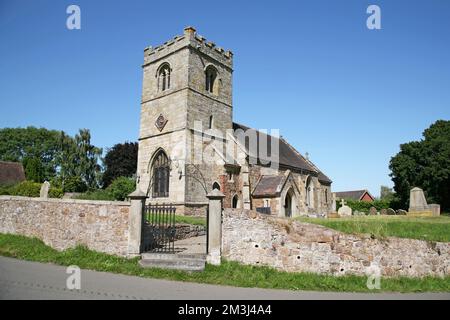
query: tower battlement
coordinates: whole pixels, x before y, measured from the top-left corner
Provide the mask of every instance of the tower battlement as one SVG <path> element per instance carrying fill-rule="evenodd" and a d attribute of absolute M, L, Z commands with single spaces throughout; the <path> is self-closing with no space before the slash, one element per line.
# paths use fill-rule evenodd
<path fill-rule="evenodd" d="M 208 40 L 197 33 L 195 28 L 191 27 L 185 27 L 183 35 L 178 35 L 161 45 L 154 47 L 150 46 L 144 49 L 144 66 L 155 61 L 162 59 L 172 53 L 187 47 L 196 50 L 213 58 L 225 66 L 232 69 L 233 61 L 233 55 L 232 51 L 223 49 L 224 48 L 218 46 L 213 42 Z"/>

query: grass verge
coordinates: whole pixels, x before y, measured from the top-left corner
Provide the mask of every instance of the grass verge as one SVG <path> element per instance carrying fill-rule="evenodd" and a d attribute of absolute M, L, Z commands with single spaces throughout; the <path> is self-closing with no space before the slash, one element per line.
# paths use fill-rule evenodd
<path fill-rule="evenodd" d="M 295 273 L 281 272 L 269 267 L 246 266 L 233 262 L 223 261 L 221 266 L 207 265 L 205 271 L 200 273 L 189 273 L 185 272 L 152 268 L 146 269 L 138 266 L 138 259 L 128 259 L 93 251 L 81 246 L 61 252 L 55 250 L 46 245 L 39 239 L 7 234 L 0 234 L 0 255 L 26 260 L 48 263 L 52 263 L 65 266 L 76 265 L 84 269 L 124 274 L 143 277 L 202 283 L 243 287 L 257 287 L 262 288 L 319 291 L 354 292 L 450 292 L 450 277 L 442 278 L 427 277 L 423 278 L 381 278 L 381 290 L 369 290 L 366 286 L 367 277 L 358 276 L 344 276 L 340 277 L 303 273 Z"/>
<path fill-rule="evenodd" d="M 434 217 L 419 217 L 397 216 L 365 216 L 359 217 L 354 217 L 331 219 L 298 218 L 299 221 L 307 222 L 317 224 L 346 233 L 355 234 L 371 234 L 379 238 L 384 238 L 389 236 L 403 238 L 444 242 L 450 242 L 450 217 L 446 216 Z"/>

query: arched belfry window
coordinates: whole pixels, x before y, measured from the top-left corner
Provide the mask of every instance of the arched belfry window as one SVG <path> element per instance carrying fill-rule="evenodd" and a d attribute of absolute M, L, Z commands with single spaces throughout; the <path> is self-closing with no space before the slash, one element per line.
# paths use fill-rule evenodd
<path fill-rule="evenodd" d="M 206 82 L 205 87 L 206 91 L 217 94 L 217 85 L 216 80 L 217 76 L 217 72 L 216 68 L 210 65 L 210 66 L 207 67 L 205 71 Z"/>
<path fill-rule="evenodd" d="M 158 85 L 159 91 L 164 91 L 168 89 L 170 89 L 171 81 L 171 69 L 169 64 L 168 63 L 164 63 L 159 67 L 157 75 L 158 79 Z"/>
<path fill-rule="evenodd" d="M 218 182 L 214 182 L 213 187 L 213 191 L 215 189 L 220 191 L 220 184 Z"/>
<path fill-rule="evenodd" d="M 152 164 L 153 184 L 152 192 L 153 198 L 169 197 L 169 188 L 170 166 L 169 160 L 164 151 L 160 150 L 155 156 Z"/>

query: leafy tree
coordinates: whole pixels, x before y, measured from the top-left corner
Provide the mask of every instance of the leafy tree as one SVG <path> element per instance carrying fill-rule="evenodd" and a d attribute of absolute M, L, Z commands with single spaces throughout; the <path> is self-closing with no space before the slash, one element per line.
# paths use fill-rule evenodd
<path fill-rule="evenodd" d="M 24 128 L 6 128 L 0 129 L 0 160 L 7 161 L 22 162 L 27 158 L 31 159 L 34 158 L 40 159 L 42 170 L 42 176 L 39 180 L 48 180 L 56 174 L 56 165 L 54 159 L 59 149 L 59 142 L 60 132 L 43 128 L 30 127 Z"/>
<path fill-rule="evenodd" d="M 410 188 L 419 187 L 425 191 L 429 202 L 435 202 L 441 204 L 442 209 L 446 210 L 450 209 L 450 121 L 439 120 L 426 129 L 423 134 L 424 139 L 420 141 L 415 141 L 401 145 L 399 153 L 391 159 L 390 163 L 391 177 L 394 183 L 394 188 L 399 198 L 400 202 L 404 207 L 408 206 Z"/>
<path fill-rule="evenodd" d="M 36 182 L 41 183 L 44 181 L 44 168 L 41 162 L 40 158 L 35 157 L 29 158 L 30 157 L 25 157 L 22 162 L 24 168 L 26 179 L 32 181 Z"/>
<path fill-rule="evenodd" d="M 110 184 L 106 190 L 115 200 L 118 200 L 123 201 L 126 197 L 127 199 L 128 195 L 134 191 L 136 187 L 135 179 L 127 177 L 118 177 Z"/>
<path fill-rule="evenodd" d="M 109 186 L 113 180 L 119 177 L 131 177 L 136 173 L 138 152 L 138 143 L 125 142 L 114 145 L 106 154 L 104 159 L 105 171 L 103 175 L 103 187 L 105 188 Z"/>
<path fill-rule="evenodd" d="M 77 165 L 75 169 L 76 175 L 81 177 L 85 182 L 89 188 L 97 188 L 101 172 L 101 168 L 99 164 L 99 161 L 102 154 L 102 149 L 96 147 L 90 143 L 91 136 L 89 129 L 80 129 L 78 134 L 75 135 L 76 151 L 76 159 Z"/>

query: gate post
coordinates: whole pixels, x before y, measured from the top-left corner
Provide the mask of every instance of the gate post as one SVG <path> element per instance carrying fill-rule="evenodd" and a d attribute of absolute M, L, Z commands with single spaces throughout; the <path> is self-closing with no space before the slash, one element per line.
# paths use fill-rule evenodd
<path fill-rule="evenodd" d="M 206 196 L 209 200 L 208 221 L 208 249 L 207 262 L 214 265 L 220 265 L 221 261 L 221 253 L 222 231 L 222 200 L 225 196 L 218 190 L 214 189 Z"/>
<path fill-rule="evenodd" d="M 141 244 L 142 226 L 142 218 L 145 206 L 145 201 L 147 197 L 145 193 L 138 189 L 137 188 L 134 192 L 128 195 L 131 201 L 129 216 L 128 237 L 128 250 L 127 255 L 130 257 L 135 257 L 140 255 Z"/>

